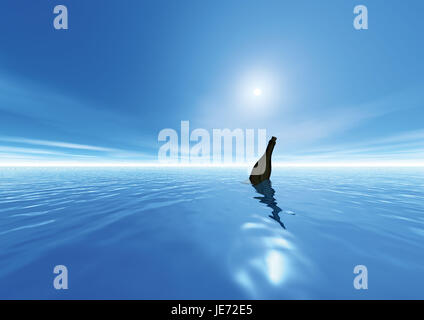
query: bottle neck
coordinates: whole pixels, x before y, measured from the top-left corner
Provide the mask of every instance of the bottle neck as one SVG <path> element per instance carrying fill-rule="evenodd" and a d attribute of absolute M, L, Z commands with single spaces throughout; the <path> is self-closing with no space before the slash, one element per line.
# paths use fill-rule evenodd
<path fill-rule="evenodd" d="M 276 143 L 273 141 L 269 141 L 268 145 L 266 149 L 266 155 L 267 157 L 271 157 L 274 148 Z"/>

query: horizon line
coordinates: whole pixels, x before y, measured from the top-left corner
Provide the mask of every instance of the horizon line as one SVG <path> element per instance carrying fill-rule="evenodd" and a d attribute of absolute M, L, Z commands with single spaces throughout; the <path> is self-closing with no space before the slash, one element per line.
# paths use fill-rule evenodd
<path fill-rule="evenodd" d="M 251 167 L 252 163 L 179 163 L 135 162 L 75 162 L 55 161 L 37 162 L 4 162 L 0 162 L 0 167 L 3 168 L 28 167 L 85 167 L 89 168 L 102 167 L 159 167 L 157 168 L 164 167 L 204 168 L 234 168 L 241 167 L 239 168 Z M 361 161 L 355 162 L 275 162 L 271 165 L 276 168 L 281 167 L 324 167 L 328 168 L 335 167 L 417 167 L 424 167 L 424 161 L 420 162 L 394 161 L 369 161 L 367 162 Z"/>

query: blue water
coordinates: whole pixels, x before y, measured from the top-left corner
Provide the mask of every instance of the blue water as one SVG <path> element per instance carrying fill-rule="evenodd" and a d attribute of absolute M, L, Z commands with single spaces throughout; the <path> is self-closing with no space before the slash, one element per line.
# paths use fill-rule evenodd
<path fill-rule="evenodd" d="M 424 299 L 424 169 L 273 169 L 272 185 L 263 185 L 256 189 L 244 182 L 248 172 L 244 169 L 177 169 L 173 168 L 155 169 L 54 169 L 1 169 L 0 174 L 0 299 L 211 299 L 393 299 Z M 55 265 L 65 265 L 68 270 L 68 290 L 55 290 L 53 285 Z M 366 265 L 368 272 L 368 290 L 356 290 L 353 285 L 355 265 Z"/>

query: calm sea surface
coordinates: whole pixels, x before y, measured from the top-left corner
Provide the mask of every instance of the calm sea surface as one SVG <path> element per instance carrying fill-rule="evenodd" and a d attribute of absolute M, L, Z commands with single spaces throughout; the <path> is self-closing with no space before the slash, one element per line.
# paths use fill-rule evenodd
<path fill-rule="evenodd" d="M 366 299 L 377 298 L 424 299 L 424 169 L 305 169 L 277 168 L 272 171 L 272 184 L 264 184 L 256 188 L 246 183 L 247 169 L 134 168 L 130 169 L 56 169 L 0 168 L 0 298 L 47 299 L 325 299 Z M 68 270 L 68 290 L 55 290 L 53 267 L 64 264 Z M 365 265 L 368 271 L 368 290 L 356 290 L 353 285 L 355 265 Z"/>

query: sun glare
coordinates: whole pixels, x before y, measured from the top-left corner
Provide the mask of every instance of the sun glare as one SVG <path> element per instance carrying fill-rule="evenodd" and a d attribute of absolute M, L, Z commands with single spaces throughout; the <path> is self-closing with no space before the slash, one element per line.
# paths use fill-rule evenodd
<path fill-rule="evenodd" d="M 262 95 L 262 90 L 260 88 L 256 88 L 253 90 L 253 94 L 256 96 L 258 96 Z"/>

